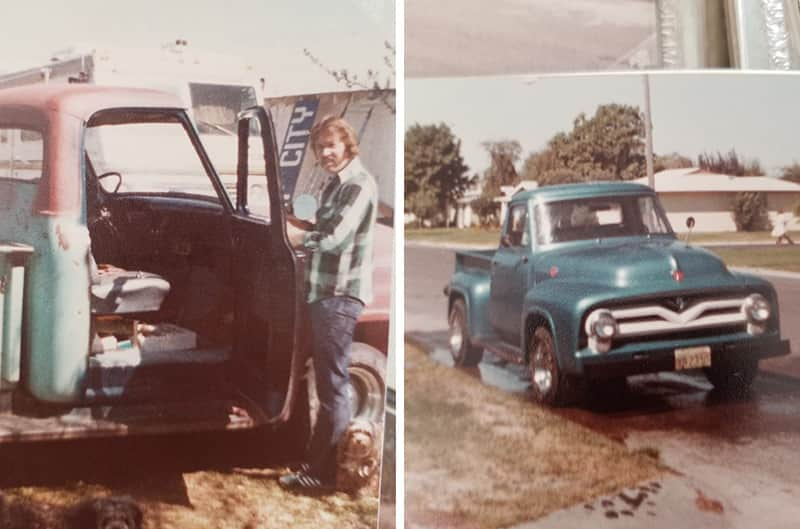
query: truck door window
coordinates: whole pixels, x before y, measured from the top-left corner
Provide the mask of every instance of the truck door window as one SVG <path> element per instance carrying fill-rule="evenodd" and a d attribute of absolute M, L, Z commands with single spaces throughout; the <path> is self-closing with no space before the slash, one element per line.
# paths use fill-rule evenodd
<path fill-rule="evenodd" d="M 219 201 L 218 195 L 185 128 L 179 120 L 172 121 L 124 122 L 102 123 L 87 127 L 85 138 L 86 153 L 98 176 L 108 173 L 118 173 L 121 178 L 107 178 L 99 181 L 106 192 L 178 194 L 199 196 Z"/>
<path fill-rule="evenodd" d="M 510 245 L 515 247 L 528 245 L 529 241 L 527 226 L 527 204 L 520 204 L 511 207 L 507 226 L 506 235 Z"/>
<path fill-rule="evenodd" d="M 250 119 L 250 135 L 248 139 L 248 169 L 246 207 L 249 215 L 268 221 L 270 217 L 269 202 L 269 194 L 267 188 L 267 181 L 265 173 L 264 152 L 258 119 Z M 253 135 L 253 130 L 257 131 L 257 135 Z"/>
<path fill-rule="evenodd" d="M 9 179 L 36 182 L 42 177 L 43 157 L 43 142 L 42 135 L 39 131 L 15 128 L 0 128 L 0 179 Z"/>

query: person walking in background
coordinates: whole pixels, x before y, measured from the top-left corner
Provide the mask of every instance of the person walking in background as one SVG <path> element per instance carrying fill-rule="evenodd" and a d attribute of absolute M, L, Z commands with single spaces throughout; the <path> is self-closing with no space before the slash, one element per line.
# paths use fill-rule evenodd
<path fill-rule="evenodd" d="M 372 301 L 372 272 L 373 236 L 378 206 L 378 194 L 376 182 L 358 158 L 359 148 L 355 131 L 345 120 L 329 115 L 312 128 L 310 139 L 313 150 L 321 167 L 334 175 L 323 193 L 314 224 L 303 229 L 294 224 L 286 225 L 290 241 L 294 246 L 304 246 L 310 253 L 306 279 L 306 286 L 312 333 L 312 353 L 319 404 L 319 412 L 309 446 L 307 462 L 299 471 L 282 476 L 278 481 L 284 488 L 298 490 L 334 487 L 336 480 L 336 447 L 351 420 L 348 367 L 353 334 L 357 320 L 364 306 Z"/>
<path fill-rule="evenodd" d="M 772 236 L 776 237 L 776 245 L 780 245 L 784 239 L 785 239 L 788 244 L 795 244 L 788 234 L 788 228 L 793 216 L 790 211 L 785 213 L 783 209 L 779 209 L 775 225 L 772 232 Z"/>

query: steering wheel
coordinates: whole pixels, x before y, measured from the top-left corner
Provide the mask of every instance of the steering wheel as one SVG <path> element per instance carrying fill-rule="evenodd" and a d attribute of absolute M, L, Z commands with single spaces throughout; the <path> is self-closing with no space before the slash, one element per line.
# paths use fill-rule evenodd
<path fill-rule="evenodd" d="M 97 212 L 88 219 L 88 226 L 92 243 L 92 251 L 97 262 L 100 263 L 111 263 L 120 258 L 124 247 L 122 242 L 120 233 L 112 218 L 111 211 L 105 206 L 101 206 Z"/>
<path fill-rule="evenodd" d="M 112 176 L 116 176 L 118 179 L 116 186 L 109 192 L 113 193 L 117 193 L 121 187 L 122 181 L 122 177 L 120 173 L 116 171 L 109 171 L 96 176 L 96 180 L 97 180 L 99 184 L 102 179 Z M 100 184 L 104 191 L 110 191 L 106 187 Z"/>

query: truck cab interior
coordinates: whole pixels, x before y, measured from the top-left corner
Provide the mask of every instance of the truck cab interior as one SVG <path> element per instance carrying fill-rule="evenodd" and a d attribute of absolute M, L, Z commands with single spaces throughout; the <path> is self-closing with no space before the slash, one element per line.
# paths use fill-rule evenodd
<path fill-rule="evenodd" d="M 274 416 L 284 402 L 292 354 L 270 354 L 270 331 L 275 310 L 294 306 L 288 299 L 274 299 L 283 294 L 270 286 L 271 234 L 269 220 L 238 214 L 185 120 L 162 113 L 108 111 L 96 114 L 88 123 L 85 134 L 84 175 L 86 190 L 86 222 L 90 236 L 91 310 L 92 343 L 89 359 L 89 398 L 131 396 L 159 385 L 170 391 L 188 384 L 212 387 L 234 379 L 239 386 L 256 388 L 248 392 Z"/>

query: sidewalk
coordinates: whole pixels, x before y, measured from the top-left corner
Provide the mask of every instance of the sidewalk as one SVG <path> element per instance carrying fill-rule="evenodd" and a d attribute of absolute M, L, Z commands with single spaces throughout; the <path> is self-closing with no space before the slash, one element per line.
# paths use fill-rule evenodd
<path fill-rule="evenodd" d="M 658 480 L 640 484 L 637 488 L 623 490 L 611 495 L 598 498 L 593 502 L 574 506 L 551 514 L 541 519 L 516 525 L 508 529 L 582 529 L 590 527 L 595 529 L 711 529 L 723 528 L 728 529 L 782 529 L 790 527 L 786 520 L 800 520 L 800 509 L 793 494 L 789 491 L 767 491 L 749 500 L 746 506 L 737 505 L 726 499 L 724 491 L 738 485 L 721 482 L 725 477 L 712 475 L 700 479 L 683 475 L 672 475 Z"/>

